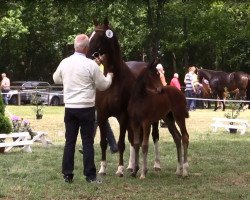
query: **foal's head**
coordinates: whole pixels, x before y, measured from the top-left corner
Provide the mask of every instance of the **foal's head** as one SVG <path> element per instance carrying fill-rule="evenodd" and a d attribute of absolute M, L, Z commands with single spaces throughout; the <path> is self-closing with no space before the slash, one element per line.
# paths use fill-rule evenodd
<path fill-rule="evenodd" d="M 160 60 L 157 58 L 148 64 L 147 68 L 145 68 L 139 76 L 137 80 L 135 88 L 137 94 L 138 93 L 144 95 L 148 92 L 157 92 L 157 88 L 158 89 L 162 87 L 162 83 L 161 83 L 159 74 L 157 69 L 156 68 L 157 64 L 159 64 Z"/>
<path fill-rule="evenodd" d="M 105 54 L 105 55 L 107 59 L 107 63 L 105 67 L 109 70 L 114 71 L 117 65 L 120 65 L 121 56 L 120 53 L 120 49 L 117 37 L 115 33 L 112 29 L 107 18 L 105 18 L 103 24 L 98 23 L 95 19 L 94 22 L 94 31 L 91 33 L 90 38 L 89 51 L 88 49 L 87 57 L 92 58 Z"/>

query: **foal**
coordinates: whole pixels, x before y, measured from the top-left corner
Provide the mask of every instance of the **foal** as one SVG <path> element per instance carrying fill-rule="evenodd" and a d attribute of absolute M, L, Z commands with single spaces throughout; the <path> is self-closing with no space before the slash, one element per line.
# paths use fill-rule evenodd
<path fill-rule="evenodd" d="M 157 73 L 156 66 L 158 64 L 158 60 L 154 60 L 140 75 L 137 80 L 135 85 L 129 102 L 128 108 L 131 130 L 132 128 L 133 139 L 132 143 L 135 149 L 135 165 L 132 174 L 135 177 L 139 169 L 139 152 L 140 146 L 142 146 L 143 160 L 142 170 L 140 178 L 145 178 L 147 171 L 147 165 L 148 143 L 150 131 L 150 125 L 158 120 L 163 119 L 168 124 L 168 128 L 175 142 L 177 150 L 177 159 L 178 161 L 176 173 L 177 175 L 188 176 L 187 167 L 188 169 L 187 153 L 189 142 L 189 136 L 186 128 L 185 119 L 189 117 L 189 115 L 186 106 L 186 99 L 183 93 L 175 87 L 169 86 L 162 87 L 159 77 Z M 181 134 L 174 123 L 176 122 L 180 129 Z M 183 152 L 181 151 L 183 146 Z"/>

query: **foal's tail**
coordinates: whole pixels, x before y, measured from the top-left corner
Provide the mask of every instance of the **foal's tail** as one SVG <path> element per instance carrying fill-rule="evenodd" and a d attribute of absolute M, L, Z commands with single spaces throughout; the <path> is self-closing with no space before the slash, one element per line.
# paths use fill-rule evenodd
<path fill-rule="evenodd" d="M 190 117 L 187 107 L 186 109 L 185 118 L 189 118 Z"/>

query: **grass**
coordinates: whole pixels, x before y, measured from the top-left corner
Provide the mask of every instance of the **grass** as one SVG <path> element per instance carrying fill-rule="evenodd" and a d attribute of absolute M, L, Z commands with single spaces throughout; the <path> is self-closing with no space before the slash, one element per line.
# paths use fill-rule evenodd
<path fill-rule="evenodd" d="M 63 182 L 61 172 L 61 164 L 64 141 L 64 125 L 63 121 L 64 107 L 46 107 L 43 119 L 37 121 L 31 106 L 8 106 L 7 109 L 10 113 L 17 115 L 29 120 L 34 130 L 40 130 L 47 131 L 54 144 L 47 149 L 43 148 L 41 144 L 37 143 L 32 145 L 33 153 L 28 153 L 22 152 L 18 147 L 7 153 L 0 155 L 0 199 L 86 199 L 90 200 L 109 199 L 120 199 L 124 200 L 128 199 L 145 200 L 150 199 L 218 199 L 222 200 L 235 199 L 250 199 L 250 153 L 249 149 L 250 143 L 250 128 L 248 128 L 245 135 L 235 134 L 230 134 L 222 129 L 215 133 L 211 132 L 212 117 L 223 117 L 225 112 L 219 111 L 215 112 L 211 110 L 198 110 L 194 112 L 190 112 L 190 117 L 187 121 L 187 127 L 190 135 L 189 158 L 189 177 L 185 178 L 179 178 L 174 174 L 176 166 L 176 150 L 172 139 L 166 128 L 160 128 L 160 141 L 161 163 L 162 171 L 157 173 L 153 171 L 153 163 L 154 159 L 152 142 L 150 143 L 149 164 L 149 171 L 145 180 L 133 179 L 127 171 L 122 179 L 115 176 L 118 160 L 118 154 L 112 154 L 108 151 L 107 157 L 108 163 L 108 173 L 103 179 L 103 184 L 99 185 L 92 185 L 86 183 L 82 174 L 82 158 L 80 153 L 76 152 L 75 159 L 75 178 L 73 184 L 67 184 Z M 95 139 L 96 161 L 97 169 L 99 166 L 100 156 L 99 137 L 99 133 Z M 111 124 L 117 139 L 118 137 L 118 125 L 115 119 L 111 118 Z M 239 118 L 250 119 L 250 110 L 241 113 Z M 127 142 L 125 157 L 125 161 L 127 164 L 129 146 Z M 80 148 L 80 138 L 77 145 L 77 149 Z"/>

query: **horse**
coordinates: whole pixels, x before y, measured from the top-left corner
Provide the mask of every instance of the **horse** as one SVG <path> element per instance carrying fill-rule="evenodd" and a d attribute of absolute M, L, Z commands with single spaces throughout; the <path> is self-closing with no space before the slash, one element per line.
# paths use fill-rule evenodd
<path fill-rule="evenodd" d="M 207 99 L 211 99 L 212 95 L 210 85 L 209 87 L 209 82 L 205 79 L 203 77 L 202 82 L 202 88 L 201 86 L 202 94 L 202 98 Z M 203 107 L 207 108 L 211 108 L 211 106 L 210 101 L 203 101 Z"/>
<path fill-rule="evenodd" d="M 139 76 L 133 89 L 133 92 L 129 101 L 128 108 L 129 118 L 133 136 L 133 146 L 135 150 L 135 165 L 131 175 L 135 177 L 139 169 L 139 153 L 140 145 L 142 148 L 143 158 L 143 162 L 140 179 L 145 178 L 147 171 L 148 142 L 150 131 L 150 125 L 154 122 L 158 121 L 162 118 L 167 123 L 169 131 L 174 139 L 177 151 L 177 158 L 178 162 L 176 172 L 177 175 L 187 176 L 188 174 L 187 167 L 188 169 L 188 162 L 187 157 L 189 141 L 189 135 L 187 131 L 185 119 L 189 117 L 185 95 L 180 90 L 173 86 L 162 86 L 156 67 L 158 63 L 158 59 L 156 59 L 148 65 Z M 177 128 L 175 122 L 179 125 L 180 133 Z"/>
<path fill-rule="evenodd" d="M 120 132 L 118 141 L 119 157 L 119 165 L 116 174 L 121 178 L 124 174 L 124 161 L 123 156 L 125 149 L 125 135 L 128 128 L 128 118 L 127 107 L 131 93 L 133 87 L 139 74 L 147 65 L 143 62 L 129 62 L 130 68 L 128 66 L 123 60 L 121 55 L 121 51 L 117 36 L 115 32 L 112 29 L 107 18 L 105 18 L 104 23 L 100 24 L 94 19 L 94 31 L 90 36 L 90 41 L 89 48 L 88 52 L 86 56 L 90 58 L 96 53 L 101 55 L 105 54 L 106 62 L 103 63 L 104 67 L 104 75 L 108 72 L 113 72 L 114 74 L 113 80 L 111 86 L 107 90 L 102 92 L 98 91 L 96 93 L 96 100 L 97 120 L 99 125 L 101 138 L 100 139 L 101 153 L 102 151 L 101 162 L 101 166 L 99 172 L 100 176 L 106 174 L 106 165 L 107 167 L 106 154 L 107 145 L 106 138 L 106 133 L 105 124 L 108 118 L 112 116 L 116 118 L 120 126 Z M 155 124 L 153 130 L 157 130 L 154 135 L 154 139 L 157 140 L 159 138 L 158 125 L 159 124 Z M 131 137 L 128 137 L 129 141 L 131 141 Z M 154 166 L 159 167 L 159 163 Z"/>
<path fill-rule="evenodd" d="M 235 91 L 237 88 L 239 92 L 238 95 L 240 96 L 237 98 L 245 98 L 248 84 L 248 76 L 246 73 L 239 71 L 234 72 L 230 73 L 227 73 L 223 71 L 219 71 L 204 69 L 198 69 L 198 79 L 200 83 L 203 78 L 208 79 L 209 83 L 212 93 L 216 99 L 218 96 L 222 103 L 223 107 L 223 112 L 225 109 L 225 104 L 223 100 L 226 90 L 229 92 Z M 217 101 L 215 101 L 215 105 L 214 112 L 218 109 L 217 105 Z"/>

